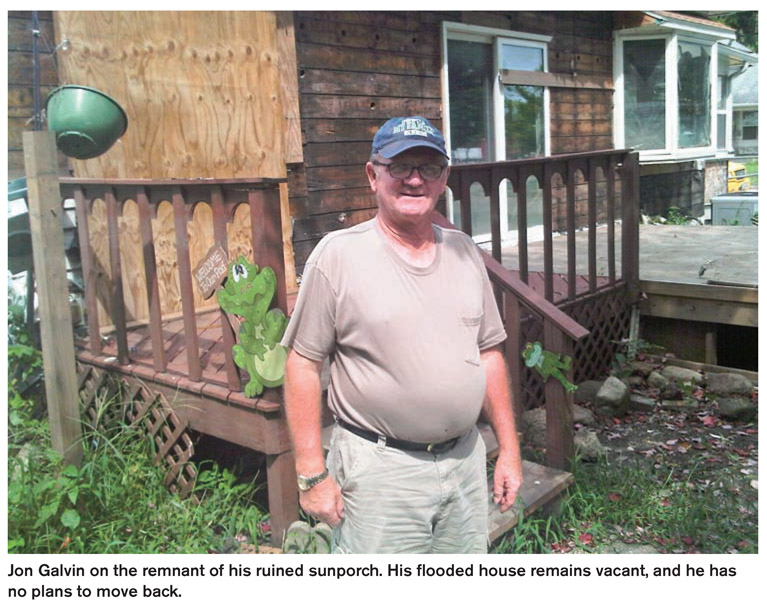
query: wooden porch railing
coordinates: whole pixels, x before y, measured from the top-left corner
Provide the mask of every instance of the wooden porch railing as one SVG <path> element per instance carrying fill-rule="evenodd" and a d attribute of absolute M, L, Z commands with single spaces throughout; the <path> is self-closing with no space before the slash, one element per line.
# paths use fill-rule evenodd
<path fill-rule="evenodd" d="M 276 304 L 287 313 L 287 299 L 284 267 L 278 179 L 245 180 L 101 180 L 64 178 L 60 180 L 62 197 L 75 199 L 85 293 L 90 352 L 98 355 L 102 350 L 98 308 L 97 281 L 106 277 L 105 266 L 109 267 L 108 306 L 115 336 L 118 362 L 123 365 L 131 364 L 121 262 L 121 238 L 118 229 L 120 216 L 125 202 L 132 199 L 138 206 L 138 234 L 130 235 L 141 242 L 153 365 L 156 372 L 166 372 L 168 361 L 163 339 L 161 302 L 152 219 L 156 218 L 159 204 L 164 201 L 172 204 L 173 214 L 174 248 L 176 253 L 188 376 L 191 381 L 201 381 L 202 375 L 190 250 L 189 226 L 196 204 L 209 204 L 211 213 L 214 239 L 225 251 L 229 250 L 227 225 L 233 221 L 235 209 L 241 204 L 248 204 L 251 227 L 249 244 L 253 251 L 253 260 L 260 266 L 267 265 L 273 268 L 278 278 Z M 97 258 L 92 247 L 89 226 L 94 202 L 98 198 L 106 203 L 108 259 Z M 240 391 L 239 374 L 231 355 L 235 336 L 222 310 L 220 322 L 224 347 L 226 382 L 231 390 Z"/>
<path fill-rule="evenodd" d="M 522 384 L 521 375 L 523 363 L 521 354 L 524 346 L 520 338 L 523 310 L 543 322 L 544 330 L 544 348 L 558 354 L 573 356 L 575 342 L 589 334 L 588 330 L 580 325 L 518 278 L 485 251 L 481 251 L 491 281 L 501 292 L 500 303 L 507 336 L 505 352 L 510 371 L 512 398 L 516 408 L 515 413 L 519 415 L 519 407 L 522 400 Z M 546 463 L 552 467 L 566 469 L 573 454 L 573 396 L 553 377 L 545 383 L 547 442 Z M 443 216 L 435 211 L 432 220 L 435 224 L 450 228 L 456 228 Z M 572 378 L 572 368 L 568 378 Z"/>
<path fill-rule="evenodd" d="M 629 300 L 636 300 L 638 292 L 638 154 L 625 150 L 601 151 L 504 162 L 458 165 L 452 167 L 448 185 L 459 204 L 461 230 L 472 236 L 472 184 L 479 183 L 490 200 L 491 255 L 483 251 L 486 268 L 495 288 L 507 331 L 506 354 L 510 369 L 512 394 L 517 407 L 523 402 L 522 323 L 532 321 L 543 323 L 542 338 L 544 349 L 574 358 L 574 344 L 590 332 L 554 305 L 553 234 L 557 217 L 559 230 L 567 233 L 567 303 L 576 300 L 576 228 L 588 228 L 587 270 L 588 294 L 598 291 L 596 228 L 601 205 L 601 218 L 607 225 L 607 277 L 609 288 L 625 282 L 629 292 Z M 547 427 L 547 465 L 565 469 L 573 453 L 572 396 L 557 380 L 550 379 L 543 385 Z M 541 294 L 529 286 L 527 195 L 527 179 L 532 176 L 537 180 L 542 196 L 544 290 Z M 502 183 L 506 179 L 516 193 L 519 274 L 502 266 L 501 202 Z M 620 275 L 616 271 L 616 224 L 621 228 L 621 252 Z M 433 222 L 447 226 L 452 225 L 440 214 Z M 571 368 L 569 379 L 574 380 Z"/>
<path fill-rule="evenodd" d="M 553 237 L 556 215 L 560 231 L 567 231 L 567 298 L 570 302 L 576 298 L 576 228 L 588 227 L 588 281 L 590 294 L 597 291 L 597 234 L 598 206 L 604 205 L 602 214 L 607 227 L 607 277 L 611 287 L 619 280 L 627 282 L 633 298 L 638 294 L 638 231 L 639 219 L 638 154 L 629 150 L 607 150 L 494 163 L 452 165 L 448 185 L 459 204 L 461 230 L 472 236 L 472 215 L 471 184 L 479 183 L 490 200 L 491 254 L 496 261 L 501 262 L 501 183 L 507 179 L 516 193 L 519 271 L 522 282 L 529 283 L 527 196 L 526 184 L 529 177 L 535 177 L 542 192 L 544 297 L 550 302 L 554 300 Z M 619 220 L 621 231 L 621 277 L 616 276 L 615 228 Z M 577 192 L 587 187 L 586 199 L 579 199 Z M 554 176 L 559 174 L 560 184 L 555 183 Z M 620 195 L 620 214 L 616 213 Z"/>

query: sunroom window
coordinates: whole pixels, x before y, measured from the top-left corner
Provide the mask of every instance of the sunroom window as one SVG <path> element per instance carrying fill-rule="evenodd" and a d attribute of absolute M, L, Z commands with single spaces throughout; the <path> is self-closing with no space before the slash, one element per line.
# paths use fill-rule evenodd
<path fill-rule="evenodd" d="M 693 43 L 680 42 L 678 48 L 678 88 L 679 148 L 707 147 L 711 145 L 711 47 Z"/>
<path fill-rule="evenodd" d="M 728 100 L 729 91 L 726 70 L 722 72 L 716 41 L 687 33 L 659 34 L 632 31 L 617 34 L 615 48 L 615 124 L 616 146 L 638 149 L 642 160 L 669 160 L 713 155 L 727 146 Z"/>
<path fill-rule="evenodd" d="M 623 48 L 625 146 L 643 150 L 665 148 L 666 134 L 666 96 L 665 39 L 659 39 L 626 41 Z"/>

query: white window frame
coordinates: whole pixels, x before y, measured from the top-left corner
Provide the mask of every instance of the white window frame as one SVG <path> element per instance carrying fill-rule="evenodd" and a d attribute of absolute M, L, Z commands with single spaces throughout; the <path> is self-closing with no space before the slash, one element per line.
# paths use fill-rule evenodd
<path fill-rule="evenodd" d="M 715 117 L 717 155 L 722 156 L 728 156 L 734 153 L 733 136 L 733 132 L 732 81 L 729 72 L 729 63 L 727 57 L 720 53 L 719 44 L 715 45 L 717 56 L 716 89 L 716 97 L 717 105 Z M 719 109 L 718 107 L 720 80 L 720 75 L 725 75 L 727 82 L 727 94 L 725 100 L 725 109 Z M 723 114 L 725 115 L 725 142 L 719 141 L 718 132 L 718 117 Z M 723 61 L 727 66 L 723 73 L 721 69 Z"/>
<path fill-rule="evenodd" d="M 666 145 L 664 149 L 645 150 L 638 149 L 641 162 L 650 161 L 658 162 L 721 156 L 725 150 L 718 142 L 717 114 L 722 110 L 718 110 L 718 90 L 719 58 L 717 39 L 711 36 L 692 31 L 682 30 L 672 30 L 665 27 L 616 31 L 614 35 L 614 51 L 613 72 L 615 89 L 614 96 L 614 146 L 619 149 L 626 147 L 624 114 L 625 108 L 624 76 L 623 72 L 624 42 L 663 39 L 665 43 L 666 93 L 665 105 L 666 115 Z M 710 94 L 710 129 L 711 143 L 707 146 L 683 148 L 679 145 L 678 68 L 678 48 L 680 42 L 699 44 L 709 48 L 710 58 L 709 86 Z M 728 129 L 732 119 L 731 101 L 728 99 L 727 118 Z M 728 135 L 727 150 L 731 149 L 731 135 Z"/>
<path fill-rule="evenodd" d="M 493 157 L 490 161 L 506 161 L 506 147 L 504 121 L 504 106 L 503 87 L 500 76 L 500 67 L 502 44 L 506 43 L 543 49 L 543 73 L 548 72 L 548 44 L 552 41 L 552 36 L 444 21 L 442 25 L 442 68 L 443 130 L 448 153 L 452 158 L 452 146 L 450 138 L 450 113 L 448 63 L 448 40 L 460 40 L 484 43 L 491 45 L 493 58 L 493 73 L 497 74 L 493 81 L 493 107 L 491 112 L 493 139 Z M 518 240 L 516 230 L 509 230 L 505 190 L 501 192 L 501 237 L 503 242 L 507 244 Z M 543 104 L 544 108 L 544 156 L 550 155 L 550 94 L 548 86 L 544 86 Z M 453 197 L 448 190 L 447 201 L 447 210 L 450 217 L 454 214 Z M 491 234 L 474 234 L 474 239 L 478 242 L 488 242 Z M 539 230 L 538 230 L 527 235 L 535 240 Z"/>

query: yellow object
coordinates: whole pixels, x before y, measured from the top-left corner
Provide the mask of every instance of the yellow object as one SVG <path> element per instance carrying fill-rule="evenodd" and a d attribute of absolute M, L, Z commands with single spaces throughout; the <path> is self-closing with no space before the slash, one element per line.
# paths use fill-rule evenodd
<path fill-rule="evenodd" d="M 745 165 L 735 162 L 728 162 L 728 193 L 736 192 L 744 190 L 749 186 L 749 181 L 746 176 L 746 170 Z"/>

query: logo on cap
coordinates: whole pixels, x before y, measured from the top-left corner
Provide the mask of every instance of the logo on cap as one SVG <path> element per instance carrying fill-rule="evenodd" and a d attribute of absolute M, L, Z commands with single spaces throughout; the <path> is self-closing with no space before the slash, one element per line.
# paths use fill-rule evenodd
<path fill-rule="evenodd" d="M 391 158 L 409 149 L 416 147 L 427 147 L 437 151 L 447 158 L 445 143 L 442 133 L 430 123 L 428 119 L 418 116 L 413 117 L 393 118 L 387 121 L 378 131 L 373 140 L 372 150 L 373 154 L 378 154 L 386 158 Z"/>

